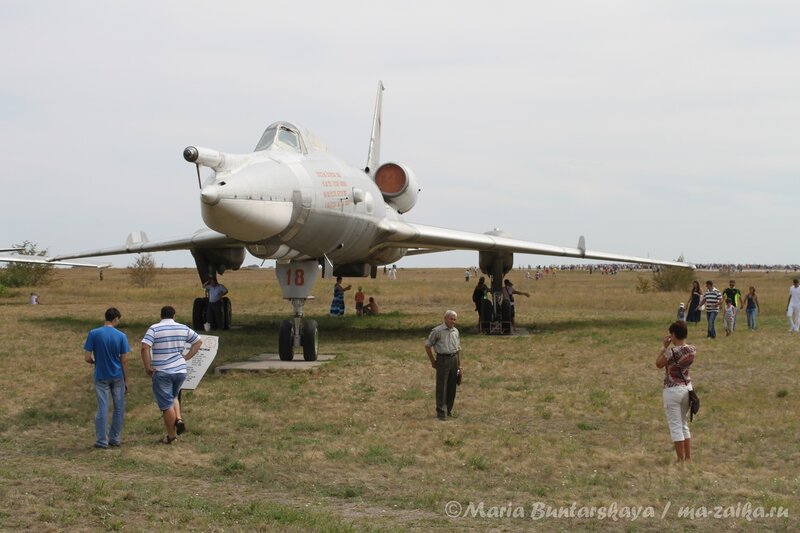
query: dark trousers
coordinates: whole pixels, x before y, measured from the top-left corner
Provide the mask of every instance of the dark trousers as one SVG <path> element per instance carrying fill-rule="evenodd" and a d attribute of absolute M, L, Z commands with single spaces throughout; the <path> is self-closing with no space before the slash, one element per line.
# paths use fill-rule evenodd
<path fill-rule="evenodd" d="M 213 303 L 209 302 L 207 310 L 207 322 L 209 322 L 212 330 L 221 329 L 224 327 L 223 318 L 223 304 L 222 300 Z"/>
<path fill-rule="evenodd" d="M 458 359 L 456 355 L 449 356 L 437 354 L 436 361 L 436 409 L 438 418 L 443 418 L 451 414 L 456 396 L 456 382 L 458 366 Z"/>

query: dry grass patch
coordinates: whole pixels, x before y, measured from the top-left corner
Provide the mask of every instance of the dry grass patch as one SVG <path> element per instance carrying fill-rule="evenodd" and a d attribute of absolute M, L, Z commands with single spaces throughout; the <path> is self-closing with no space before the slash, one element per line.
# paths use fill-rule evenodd
<path fill-rule="evenodd" d="M 748 528 L 793 530 L 798 528 L 800 393 L 797 385 L 799 337 L 787 334 L 784 310 L 790 275 L 748 273 L 736 276 L 738 287 L 756 286 L 762 304 L 759 331 L 747 332 L 743 315 L 734 337 L 705 340 L 703 322 L 689 332 L 700 353 L 693 371 L 704 405 L 693 426 L 694 463 L 688 471 L 676 470 L 661 403 L 660 372 L 653 366 L 660 339 L 685 293 L 636 293 L 636 274 L 561 273 L 540 281 L 526 280 L 519 270 L 509 275 L 517 286 L 533 295 L 518 302 L 517 322 L 532 334 L 515 338 L 484 337 L 471 330 L 477 318 L 470 299 L 474 283 L 464 283 L 461 269 L 400 270 L 398 279 L 352 280 L 378 299 L 386 315 L 356 319 L 350 292 L 346 318 L 327 317 L 333 283 L 320 279 L 306 312 L 321 325 L 321 350 L 338 357 L 315 372 L 207 375 L 199 389 L 185 395 L 184 412 L 190 431 L 173 447 L 156 446 L 163 428 L 138 356 L 139 340 L 163 304 L 175 305 L 179 320 L 189 320 L 192 300 L 201 293 L 195 272 L 181 269 L 159 271 L 153 288 L 131 288 L 124 269 L 112 269 L 101 283 L 95 271 L 58 270 L 53 284 L 40 291 L 42 306 L 27 306 L 24 290 L 0 299 L 0 529 L 37 529 L 370 530 L 546 529 L 633 530 Z M 83 340 L 110 304 L 119 307 L 134 352 L 123 448 L 106 452 L 92 451 L 94 404 L 91 370 L 82 360 Z M 270 271 L 247 271 L 225 275 L 234 305 L 234 330 L 221 332 L 217 365 L 276 349 L 278 323 L 291 313 Z M 427 332 L 440 321 L 445 308 L 457 309 L 465 352 L 465 381 L 459 391 L 454 420 L 439 424 L 434 417 L 433 374 L 422 347 Z M 444 505 L 451 501 L 499 506 L 572 505 L 654 506 L 659 517 L 615 522 L 585 519 L 447 518 Z M 789 518 L 687 520 L 676 515 L 678 505 L 732 506 L 743 504 L 789 507 Z M 668 500 L 674 508 L 663 521 L 659 514 Z"/>

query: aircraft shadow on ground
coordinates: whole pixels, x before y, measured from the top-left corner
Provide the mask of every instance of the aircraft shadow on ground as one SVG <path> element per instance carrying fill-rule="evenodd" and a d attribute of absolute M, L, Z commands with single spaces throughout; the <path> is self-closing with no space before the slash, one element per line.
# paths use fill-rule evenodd
<path fill-rule="evenodd" d="M 318 321 L 320 331 L 328 338 L 355 340 L 373 340 L 377 337 L 385 339 L 416 337 L 426 337 L 430 330 L 439 323 L 433 320 L 429 326 L 404 326 L 398 324 L 404 316 L 395 312 L 392 316 L 370 317 L 307 317 Z M 540 321 L 533 323 L 521 323 L 517 325 L 535 333 L 544 333 L 577 332 L 596 329 L 609 330 L 624 328 L 649 328 L 654 326 L 652 320 L 641 319 L 589 318 L 548 321 Z M 263 337 L 265 333 L 277 335 L 282 318 L 269 318 L 265 320 L 263 316 L 245 316 L 241 319 L 245 322 L 240 325 L 234 316 L 234 329 L 224 335 L 235 335 Z M 69 316 L 51 316 L 46 317 L 22 319 L 27 322 L 43 324 L 53 327 L 71 331 L 85 333 L 102 324 L 95 318 L 82 319 Z M 133 339 L 143 334 L 154 321 L 126 321 L 119 329 Z M 478 335 L 476 325 L 471 321 L 459 323 L 461 334 Z M 394 320 L 396 325 L 387 323 L 387 319 Z M 665 329 L 670 321 L 664 320 Z M 211 334 L 221 334 L 217 330 Z"/>

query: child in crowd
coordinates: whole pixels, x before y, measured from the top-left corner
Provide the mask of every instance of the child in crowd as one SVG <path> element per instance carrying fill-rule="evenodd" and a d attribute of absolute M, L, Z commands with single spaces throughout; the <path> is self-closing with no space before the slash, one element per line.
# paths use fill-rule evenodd
<path fill-rule="evenodd" d="M 359 286 L 357 291 L 355 295 L 355 304 L 356 312 L 357 316 L 362 316 L 363 314 L 365 295 L 362 290 L 362 286 Z"/>
<path fill-rule="evenodd" d="M 724 327 L 726 332 L 726 336 L 730 336 L 730 335 L 733 330 L 733 326 L 737 311 L 737 308 L 733 304 L 732 298 L 726 298 L 726 304 L 724 314 Z"/>
<path fill-rule="evenodd" d="M 686 321 L 686 311 L 684 303 L 680 303 L 677 313 L 677 320 L 684 321 Z"/>

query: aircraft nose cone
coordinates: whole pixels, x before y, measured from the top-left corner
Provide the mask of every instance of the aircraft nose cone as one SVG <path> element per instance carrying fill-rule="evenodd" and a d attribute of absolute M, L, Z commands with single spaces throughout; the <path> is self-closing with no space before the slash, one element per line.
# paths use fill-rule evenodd
<path fill-rule="evenodd" d="M 216 185 L 208 185 L 203 187 L 201 191 L 201 201 L 205 204 L 211 206 L 216 205 L 219 201 L 219 187 Z"/>

